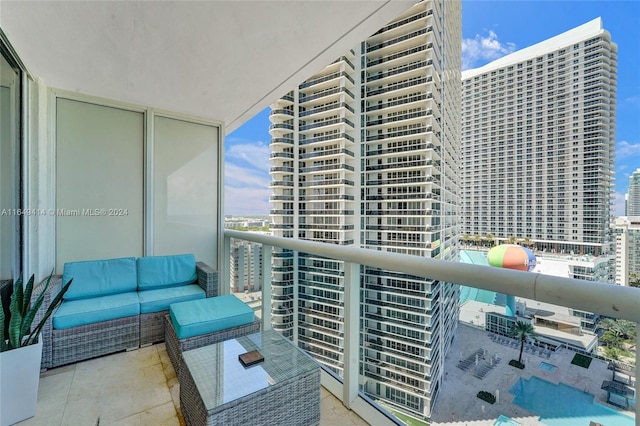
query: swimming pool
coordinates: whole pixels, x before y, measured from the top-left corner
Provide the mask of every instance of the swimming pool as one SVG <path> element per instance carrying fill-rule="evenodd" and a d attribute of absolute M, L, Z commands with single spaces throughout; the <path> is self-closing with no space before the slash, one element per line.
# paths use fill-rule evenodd
<path fill-rule="evenodd" d="M 634 426 L 635 422 L 632 417 L 625 415 L 603 405 L 594 402 L 594 395 L 568 385 L 561 383 L 557 385 L 534 376 L 527 380 L 519 378 L 509 391 L 515 395 L 513 403 L 539 415 L 539 421 L 549 426 L 564 426 L 587 425 L 592 421 L 606 425 L 625 426 Z"/>
<path fill-rule="evenodd" d="M 556 371 L 558 367 L 556 366 L 543 361 L 539 364 L 538 368 L 548 372 L 554 372 Z"/>
<path fill-rule="evenodd" d="M 496 420 L 493 425 L 494 426 L 520 426 L 520 423 L 504 415 L 500 415 Z"/>

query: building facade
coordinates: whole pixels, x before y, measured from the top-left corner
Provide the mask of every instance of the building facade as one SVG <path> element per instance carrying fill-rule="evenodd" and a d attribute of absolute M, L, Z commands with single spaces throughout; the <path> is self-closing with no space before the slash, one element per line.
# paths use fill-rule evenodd
<path fill-rule="evenodd" d="M 629 184 L 628 193 L 626 199 L 626 216 L 640 216 L 640 168 L 634 172 L 630 175 L 629 180 Z"/>
<path fill-rule="evenodd" d="M 233 239 L 231 242 L 230 253 L 230 289 L 232 293 L 245 292 L 256 292 L 261 290 L 262 274 L 262 254 L 261 245 L 246 241 L 241 241 Z"/>
<path fill-rule="evenodd" d="M 636 277 L 640 276 L 640 216 L 628 216 L 626 217 L 618 217 L 614 219 L 613 225 L 615 236 L 615 256 L 616 260 L 615 267 L 615 284 L 626 286 L 630 285 L 630 277 L 633 273 Z"/>
<path fill-rule="evenodd" d="M 427 1 L 416 5 L 272 105 L 271 118 L 272 233 L 277 236 L 292 237 L 449 260 L 458 260 L 459 174 L 461 2 Z M 443 376 L 443 363 L 458 321 L 458 286 L 369 268 L 360 269 L 361 297 L 360 390 L 394 409 L 424 418 L 429 417 Z M 272 310 L 273 327 L 291 338 L 336 374 L 342 375 L 345 266 L 342 262 L 284 251 L 273 253 Z"/>
<path fill-rule="evenodd" d="M 541 252 L 593 259 L 593 266 L 576 269 L 575 277 L 600 281 L 613 281 L 613 255 L 609 223 L 614 171 L 617 63 L 617 47 L 598 18 L 557 36 L 504 57 L 482 67 L 463 72 L 462 155 L 463 159 L 463 231 L 466 237 L 492 235 L 498 242 L 512 240 L 524 241 Z M 601 269 L 603 258 L 607 267 Z"/>

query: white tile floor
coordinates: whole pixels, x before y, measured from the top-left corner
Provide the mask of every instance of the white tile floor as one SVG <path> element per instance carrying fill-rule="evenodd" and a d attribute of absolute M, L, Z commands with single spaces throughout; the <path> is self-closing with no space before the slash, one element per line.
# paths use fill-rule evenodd
<path fill-rule="evenodd" d="M 184 421 L 179 410 L 179 384 L 163 343 L 132 351 L 120 353 L 50 370 L 41 375 L 36 416 L 18 424 L 22 426 L 38 425 L 49 426 L 58 425 L 83 426 L 96 425 L 99 419 L 100 425 L 183 425 Z M 323 388 L 321 395 L 321 425 L 367 425 L 364 421 L 354 413 L 346 409 L 341 402 Z"/>

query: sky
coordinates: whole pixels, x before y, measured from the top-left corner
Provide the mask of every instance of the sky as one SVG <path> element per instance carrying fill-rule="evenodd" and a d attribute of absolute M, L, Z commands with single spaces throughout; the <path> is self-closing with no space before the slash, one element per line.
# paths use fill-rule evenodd
<path fill-rule="evenodd" d="M 630 173 L 640 168 L 640 1 L 634 0 L 620 1 L 558 1 L 548 0 L 526 1 L 489 1 L 475 0 L 462 2 L 463 23 L 462 28 L 462 57 L 463 69 L 476 68 L 515 51 L 537 43 L 566 31 L 598 17 L 602 18 L 604 27 L 611 35 L 612 41 L 618 45 L 618 68 L 615 188 L 614 216 L 624 216 L 624 195 L 627 191 Z M 269 109 L 267 108 L 226 137 L 225 148 L 225 215 L 267 215 L 270 209 L 269 168 Z"/>

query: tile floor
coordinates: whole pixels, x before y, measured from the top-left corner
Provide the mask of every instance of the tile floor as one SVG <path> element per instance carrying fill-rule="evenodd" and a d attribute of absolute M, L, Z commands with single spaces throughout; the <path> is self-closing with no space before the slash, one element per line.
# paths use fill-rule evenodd
<path fill-rule="evenodd" d="M 96 425 L 99 420 L 99 425 L 184 425 L 179 406 L 179 384 L 163 343 L 132 351 L 120 353 L 50 370 L 41 375 L 36 417 L 20 422 L 20 426 L 42 425 L 47 426 L 59 425 L 82 426 Z M 367 425 L 360 417 L 345 408 L 339 400 L 322 387 L 321 400 L 321 425 L 334 426 Z"/>

